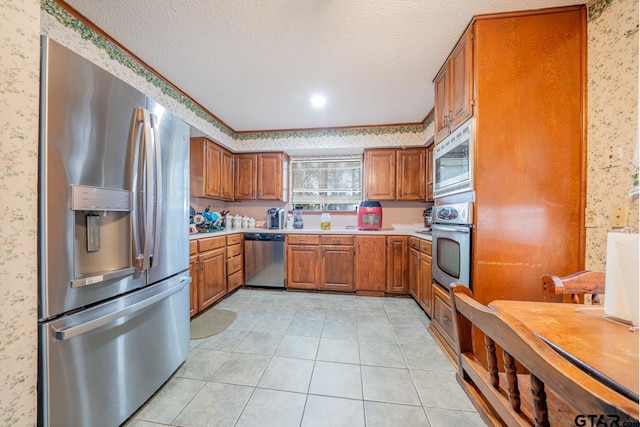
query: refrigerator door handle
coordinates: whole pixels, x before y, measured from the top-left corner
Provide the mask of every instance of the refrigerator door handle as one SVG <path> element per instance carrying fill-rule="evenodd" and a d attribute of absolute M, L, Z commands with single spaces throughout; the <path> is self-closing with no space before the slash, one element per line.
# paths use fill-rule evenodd
<path fill-rule="evenodd" d="M 144 168 L 146 173 L 146 183 L 144 207 L 144 239 L 142 268 L 147 271 L 151 265 L 151 253 L 154 235 L 153 232 L 154 222 L 154 204 L 155 200 L 154 189 L 155 173 L 153 145 L 151 125 L 151 116 L 148 110 L 142 109 L 144 127 L 143 140 L 144 142 L 145 164 Z"/>
<path fill-rule="evenodd" d="M 143 210 L 142 201 L 144 197 L 143 177 L 144 169 L 144 160 L 141 156 L 141 147 L 143 143 L 144 135 L 143 131 L 144 123 L 143 108 L 136 108 L 133 113 L 130 137 L 129 141 L 131 149 L 131 180 L 132 204 L 131 219 L 133 239 L 133 247 L 134 263 L 137 270 L 144 270 L 143 264 L 144 254 L 143 254 L 141 230 L 142 226 L 141 210 Z"/>
<path fill-rule="evenodd" d="M 178 285 L 164 291 L 144 300 L 103 316 L 78 325 L 62 329 L 51 327 L 55 333 L 56 340 L 65 341 L 89 332 L 125 316 L 142 310 L 148 307 L 182 289 L 191 282 L 191 277 L 181 277 L 180 281 Z"/>
<path fill-rule="evenodd" d="M 163 181 L 161 155 L 161 146 L 159 138 L 158 119 L 156 115 L 150 114 L 150 124 L 153 138 L 152 142 L 155 160 L 154 171 L 154 180 L 151 184 L 155 195 L 154 218 L 153 244 L 151 266 L 159 265 L 159 254 L 162 213 L 163 199 Z"/>

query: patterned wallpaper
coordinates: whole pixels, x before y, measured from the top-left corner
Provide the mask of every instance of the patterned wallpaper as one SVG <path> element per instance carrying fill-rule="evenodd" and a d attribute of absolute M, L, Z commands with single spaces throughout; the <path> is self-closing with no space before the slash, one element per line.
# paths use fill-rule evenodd
<path fill-rule="evenodd" d="M 164 104 L 194 127 L 232 149 L 263 149 L 276 141 L 283 148 L 303 143 L 321 149 L 347 146 L 421 144 L 433 135 L 433 123 L 427 123 L 423 129 L 406 129 L 395 133 L 384 130 L 329 132 L 280 135 L 276 138 L 258 135 L 233 136 L 218 127 L 211 118 L 196 111 L 156 82 L 134 64 L 109 59 L 109 55 L 125 60 L 110 45 L 105 46 L 81 25 L 59 10 L 50 0 L 42 0 L 42 14 L 39 0 L 3 0 L 0 4 L 0 158 L 0 377 L 0 426 L 32 426 L 36 421 L 37 293 L 36 237 L 38 96 L 39 31 L 46 34 L 86 56 Z M 636 138 L 637 100 L 638 9 L 637 0 L 597 0 L 590 3 L 589 46 L 589 135 L 588 207 L 594 214 L 596 226 L 587 230 L 587 268 L 603 268 L 607 227 L 612 205 L 630 205 L 630 225 L 638 231 L 638 202 L 631 202 L 627 196 L 632 172 L 631 159 Z M 609 164 L 610 146 L 614 146 L 614 164 Z"/>
<path fill-rule="evenodd" d="M 38 105 L 39 83 L 38 79 L 39 55 L 40 8 L 38 0 L 5 0 L 0 3 L 0 94 L 0 426 L 32 426 L 36 423 L 37 323 L 37 270 L 36 232 L 37 186 Z"/>
<path fill-rule="evenodd" d="M 587 269 L 605 270 L 607 233 L 613 230 L 610 225 L 613 206 L 629 206 L 629 226 L 638 234 L 638 202 L 630 199 L 628 193 L 632 189 L 634 168 L 632 160 L 638 141 L 638 0 L 598 0 L 589 5 L 590 19 L 588 30 L 588 156 L 586 221 L 588 226 L 587 233 L 585 265 Z"/>
<path fill-rule="evenodd" d="M 292 151 L 303 148 L 312 155 L 317 150 L 319 154 L 325 154 L 327 149 L 354 150 L 362 151 L 366 147 L 423 145 L 433 133 L 432 119 L 423 124 L 399 126 L 272 132 L 255 132 L 237 133 L 228 128 L 209 115 L 192 101 L 136 62 L 130 56 L 74 17 L 53 0 L 42 0 L 42 33 L 51 37 L 60 43 L 84 56 L 155 99 L 195 128 L 194 136 L 206 136 L 234 151 Z M 432 134 L 424 133 L 430 129 Z"/>

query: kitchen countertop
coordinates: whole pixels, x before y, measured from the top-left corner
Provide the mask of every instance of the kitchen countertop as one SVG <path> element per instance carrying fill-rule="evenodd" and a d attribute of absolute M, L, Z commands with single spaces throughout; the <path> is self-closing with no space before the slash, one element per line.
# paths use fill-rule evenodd
<path fill-rule="evenodd" d="M 391 235 L 410 236 L 428 240 L 433 240 L 430 234 L 417 233 L 423 229 L 410 228 L 402 229 L 390 229 L 392 228 L 377 230 L 359 230 L 356 228 L 348 228 L 324 230 L 317 228 L 293 229 L 275 229 L 253 228 L 228 228 L 220 231 L 195 233 L 190 235 L 190 240 L 240 233 L 269 233 L 292 234 L 320 234 L 333 235 L 337 234 L 368 235 Z"/>

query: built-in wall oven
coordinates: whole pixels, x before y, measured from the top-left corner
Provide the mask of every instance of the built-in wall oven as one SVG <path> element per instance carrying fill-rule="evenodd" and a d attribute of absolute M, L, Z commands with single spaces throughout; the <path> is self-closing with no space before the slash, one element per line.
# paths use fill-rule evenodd
<path fill-rule="evenodd" d="M 473 202 L 435 206 L 432 219 L 432 249 L 433 259 L 432 264 L 433 280 L 447 289 L 452 282 L 457 282 L 471 288 L 471 252 L 473 208 Z"/>
<path fill-rule="evenodd" d="M 445 139 L 437 144 L 434 149 L 434 196 L 436 199 L 449 195 L 473 190 L 473 153 L 474 149 L 473 138 L 473 119 L 470 119 L 459 127 Z"/>

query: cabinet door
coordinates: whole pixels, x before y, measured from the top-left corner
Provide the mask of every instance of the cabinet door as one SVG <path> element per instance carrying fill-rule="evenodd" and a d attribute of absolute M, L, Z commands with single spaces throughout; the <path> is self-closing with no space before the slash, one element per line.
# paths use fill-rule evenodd
<path fill-rule="evenodd" d="M 450 104 L 449 109 L 451 113 L 450 120 L 450 130 L 454 129 L 468 119 L 472 114 L 472 41 L 471 37 L 472 31 L 472 27 L 463 36 L 452 52 L 451 56 L 449 60 L 450 66 L 449 70 L 450 76 L 451 92 Z"/>
<path fill-rule="evenodd" d="M 199 255 L 199 259 L 201 264 L 201 275 L 200 286 L 198 290 L 199 305 L 200 311 L 214 303 L 219 299 L 226 294 L 226 286 L 227 280 L 225 268 L 226 264 L 226 248 L 219 248 Z"/>
<path fill-rule="evenodd" d="M 407 294 L 409 290 L 408 271 L 407 272 L 409 250 L 408 249 L 408 238 L 405 236 L 389 236 L 387 239 L 387 257 L 386 280 L 386 292 Z"/>
<path fill-rule="evenodd" d="M 449 76 L 448 71 L 449 63 L 446 62 L 434 81 L 435 100 L 434 117 L 434 138 L 437 143 L 449 134 L 449 109 L 450 89 L 448 80 Z"/>
<path fill-rule="evenodd" d="M 384 149 L 382 150 L 365 150 L 364 159 L 365 200 L 382 200 L 395 200 L 396 196 L 396 149 Z"/>
<path fill-rule="evenodd" d="M 262 153 L 258 155 L 258 161 L 257 172 L 258 170 L 257 183 L 258 187 L 257 192 L 257 198 L 260 200 L 283 200 L 283 188 L 282 184 L 283 178 L 282 157 L 282 153 Z"/>
<path fill-rule="evenodd" d="M 432 257 L 426 254 L 422 253 L 420 255 L 420 261 L 419 270 L 420 278 L 418 282 L 420 286 L 420 290 L 418 291 L 419 301 L 426 314 L 430 316 L 432 315 Z"/>
<path fill-rule="evenodd" d="M 410 201 L 421 201 L 426 199 L 426 149 L 422 148 L 416 148 L 412 149 L 397 150 L 397 167 L 396 165 L 397 176 L 396 180 L 398 188 L 396 194 L 397 200 Z"/>
<path fill-rule="evenodd" d="M 427 147 L 426 168 L 426 201 L 434 201 L 433 191 L 434 171 L 434 164 L 433 151 L 436 144 L 433 143 Z"/>
<path fill-rule="evenodd" d="M 235 200 L 255 200 L 257 197 L 257 154 L 235 154 L 235 176 L 234 195 Z"/>
<path fill-rule="evenodd" d="M 354 243 L 355 258 L 354 262 L 355 266 L 355 276 L 354 278 L 356 291 L 373 291 L 379 293 L 384 293 L 385 288 L 386 250 L 386 236 L 355 236 Z"/>
<path fill-rule="evenodd" d="M 205 193 L 207 197 L 211 197 L 220 198 L 221 194 L 220 168 L 221 162 L 221 153 L 222 149 L 211 141 L 207 141 L 205 149 L 206 168 L 205 179 Z"/>
<path fill-rule="evenodd" d="M 224 200 L 230 201 L 234 200 L 234 158 L 232 153 L 226 150 L 222 150 L 221 155 L 221 179 L 220 177 L 221 185 L 221 195 L 220 197 Z"/>
<path fill-rule="evenodd" d="M 420 301 L 420 297 L 419 292 L 420 289 L 419 284 L 420 277 L 419 273 L 420 263 L 420 253 L 418 250 L 411 248 L 409 256 L 409 267 L 408 271 L 409 277 L 409 291 L 412 297 L 418 302 Z"/>
<path fill-rule="evenodd" d="M 191 256 L 190 257 L 189 273 L 192 280 L 190 284 L 190 317 L 192 317 L 199 312 L 198 297 L 197 289 L 199 284 L 199 268 L 198 259 L 197 255 Z"/>
<path fill-rule="evenodd" d="M 287 280 L 287 288 L 315 289 L 319 289 L 319 265 L 320 247 L 309 245 L 287 245 L 287 256 L 286 260 Z"/>
<path fill-rule="evenodd" d="M 323 246 L 321 248 L 322 261 L 321 276 L 321 288 L 327 290 L 350 291 L 354 291 L 354 250 L 353 246 Z"/>

